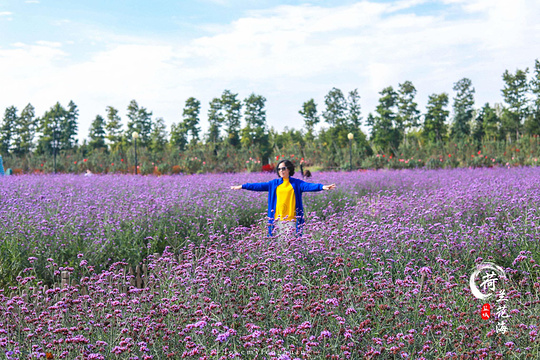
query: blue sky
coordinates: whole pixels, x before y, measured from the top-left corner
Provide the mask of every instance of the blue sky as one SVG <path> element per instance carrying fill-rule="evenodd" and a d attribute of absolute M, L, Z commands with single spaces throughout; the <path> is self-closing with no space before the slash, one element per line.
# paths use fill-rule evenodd
<path fill-rule="evenodd" d="M 411 80 L 417 89 L 417 100 L 423 112 L 429 94 L 446 92 L 453 97 L 453 84 L 464 77 L 470 78 L 476 90 L 476 106 L 481 107 L 486 102 L 501 102 L 502 75 L 505 70 L 532 68 L 540 55 L 540 2 L 533 0 L 463 0 L 277 1 L 255 0 L 129 1 L 96 1 L 0 0 L 0 110 L 14 104 L 20 111 L 28 102 L 34 104 L 38 117 L 58 101 L 66 106 L 71 99 L 80 107 L 79 139 L 86 137 L 91 121 L 99 114 L 104 115 L 107 105 L 119 109 L 124 122 L 127 105 L 133 99 L 170 125 L 180 121 L 186 98 L 193 96 L 202 102 L 201 125 L 206 131 L 208 103 L 227 89 L 237 94 L 241 100 L 254 93 L 267 97 L 267 124 L 280 131 L 286 126 L 298 129 L 304 124 L 298 112 L 305 101 L 314 98 L 321 113 L 324 109 L 324 97 L 333 86 L 346 93 L 357 88 L 360 94 L 363 118 L 374 111 L 381 89 Z"/>

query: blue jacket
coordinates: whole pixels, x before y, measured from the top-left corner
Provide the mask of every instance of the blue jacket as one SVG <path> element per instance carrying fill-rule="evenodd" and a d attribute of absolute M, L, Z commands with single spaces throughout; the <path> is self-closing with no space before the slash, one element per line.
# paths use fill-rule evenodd
<path fill-rule="evenodd" d="M 242 185 L 242 189 L 257 191 L 268 191 L 268 232 L 269 236 L 272 236 L 275 211 L 276 211 L 277 197 L 276 188 L 283 183 L 282 177 L 268 182 L 256 183 L 247 183 Z M 289 176 L 289 180 L 294 190 L 296 206 L 296 230 L 298 235 L 301 235 L 302 227 L 304 223 L 304 213 L 302 199 L 302 193 L 305 192 L 323 191 L 323 184 L 309 183 Z"/>

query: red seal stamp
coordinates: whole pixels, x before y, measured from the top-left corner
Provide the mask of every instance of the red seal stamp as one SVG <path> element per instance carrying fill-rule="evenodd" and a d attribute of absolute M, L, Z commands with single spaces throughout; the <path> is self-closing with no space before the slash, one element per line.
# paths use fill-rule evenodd
<path fill-rule="evenodd" d="M 486 320 L 490 318 L 490 305 L 487 303 L 483 305 L 481 311 L 481 316 L 483 320 Z"/>

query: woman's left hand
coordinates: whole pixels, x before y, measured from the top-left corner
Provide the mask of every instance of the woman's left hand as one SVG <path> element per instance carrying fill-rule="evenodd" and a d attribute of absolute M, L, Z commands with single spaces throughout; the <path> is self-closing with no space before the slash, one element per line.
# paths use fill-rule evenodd
<path fill-rule="evenodd" d="M 335 188 L 337 186 L 334 184 L 330 184 L 332 185 L 325 185 L 323 186 L 323 190 L 330 190 Z"/>

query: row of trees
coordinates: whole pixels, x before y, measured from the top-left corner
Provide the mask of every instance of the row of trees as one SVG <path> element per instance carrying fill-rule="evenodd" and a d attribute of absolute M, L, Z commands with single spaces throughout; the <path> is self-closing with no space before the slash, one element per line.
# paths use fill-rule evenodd
<path fill-rule="evenodd" d="M 445 93 L 429 95 L 425 113 L 421 116 L 414 99 L 416 90 L 411 82 L 400 84 L 396 92 L 391 86 L 383 89 L 374 115 L 368 114 L 367 124 L 371 127 L 371 140 L 373 145 L 380 150 L 390 150 L 395 153 L 400 144 L 414 138 L 418 141 L 429 142 L 448 142 L 498 140 L 514 141 L 523 135 L 540 135 L 540 62 L 536 59 L 533 77 L 528 80 L 528 68 L 511 73 L 507 70 L 503 73 L 504 86 L 502 93 L 505 104 L 484 104 L 482 108 L 476 110 L 474 96 L 475 90 L 470 79 L 464 78 L 455 83 L 453 89 L 455 93 L 452 106 L 453 116 L 449 120 L 449 95 Z"/>
<path fill-rule="evenodd" d="M 485 104 L 480 108 L 475 108 L 475 91 L 471 79 L 463 78 L 455 83 L 453 101 L 450 109 L 450 96 L 446 93 L 430 95 L 424 112 L 419 111 L 416 99 L 416 89 L 411 81 L 402 82 L 395 90 L 391 85 L 381 90 L 378 105 L 373 113 L 369 113 L 363 125 L 359 91 L 355 89 L 345 94 L 340 89 L 332 88 L 324 98 L 324 109 L 320 114 L 314 98 L 304 102 L 299 111 L 304 120 L 303 128 L 299 130 L 287 128 L 280 133 L 268 127 L 266 116 L 266 100 L 262 95 L 252 94 L 242 101 L 230 89 L 210 101 L 207 117 L 210 127 L 202 137 L 200 125 L 201 102 L 192 96 L 185 101 L 181 121 L 174 123 L 168 132 L 163 118 L 152 119 L 152 112 L 132 100 L 127 108 L 125 128 L 118 109 L 111 106 L 106 107 L 104 116 L 97 114 L 90 127 L 89 139 L 79 144 L 76 139 L 78 131 L 78 109 L 72 100 L 65 108 L 58 102 L 40 117 L 36 117 L 34 106 L 29 104 L 19 113 L 14 105 L 6 108 L 0 127 L 0 154 L 10 154 L 14 159 L 30 155 L 42 156 L 54 153 L 76 151 L 85 156 L 94 153 L 118 155 L 123 158 L 130 147 L 134 131 L 140 134 L 139 144 L 155 159 L 164 158 L 161 154 L 176 150 L 180 152 L 201 150 L 217 155 L 221 148 L 231 152 L 248 149 L 253 158 L 261 159 L 263 164 L 285 147 L 298 146 L 301 154 L 306 143 L 314 144 L 330 153 L 343 153 L 349 144 L 348 134 L 353 132 L 355 151 L 365 157 L 375 153 L 387 153 L 398 154 L 400 147 L 421 147 L 431 143 L 498 141 L 514 142 L 523 135 L 540 135 L 540 63 L 537 59 L 530 79 L 529 69 L 504 72 L 503 104 Z M 370 128 L 369 141 L 360 126 L 366 125 Z M 321 121 L 326 125 L 318 132 L 314 131 Z"/>

